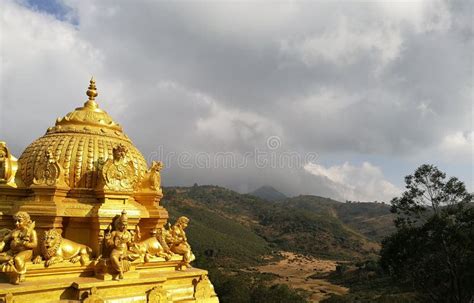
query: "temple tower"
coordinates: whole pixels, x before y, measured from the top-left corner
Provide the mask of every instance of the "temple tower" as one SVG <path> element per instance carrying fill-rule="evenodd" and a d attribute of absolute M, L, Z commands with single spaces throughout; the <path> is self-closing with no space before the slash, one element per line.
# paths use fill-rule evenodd
<path fill-rule="evenodd" d="M 83 106 L 56 120 L 55 125 L 47 129 L 46 133 L 27 147 L 18 159 L 11 154 L 6 143 L 0 141 L 0 240 L 13 226 L 13 215 L 19 212 L 29 213 L 40 242 L 33 250 L 37 260 L 43 260 L 42 249 L 47 231 L 55 230 L 62 238 L 87 248 L 90 259 L 87 264 L 73 264 L 65 260 L 46 267 L 46 260 L 36 262 L 28 261 L 26 265 L 26 280 L 18 285 L 8 284 L 9 266 L 0 267 L 4 280 L 0 282 L 0 302 L 39 302 L 38 297 L 47 302 L 66 300 L 76 300 L 80 302 L 95 298 L 108 302 L 128 302 L 127 297 L 134 302 L 218 302 L 217 298 L 205 271 L 182 265 L 186 255 L 167 251 L 169 255 L 157 255 L 150 259 L 150 252 L 136 244 L 127 248 L 137 256 L 135 260 L 130 259 L 130 267 L 119 285 L 110 284 L 114 274 L 110 268 L 109 253 L 105 248 L 108 235 L 113 234 L 114 221 L 126 212 L 128 229 L 135 238 L 137 233 L 160 247 L 173 246 L 171 232 L 163 227 L 168 220 L 168 212 L 159 204 L 162 196 L 160 171 L 162 167 L 162 162 L 154 162 L 149 166 L 143 156 L 123 130 L 96 102 L 97 92 L 95 81 L 91 78 L 87 93 L 88 99 Z M 58 279 L 65 280 L 61 287 L 51 287 Z M 35 284 L 34 291 L 27 291 L 30 282 Z M 162 238 L 156 238 L 157 230 Z M 192 254 L 189 247 L 188 258 Z"/>

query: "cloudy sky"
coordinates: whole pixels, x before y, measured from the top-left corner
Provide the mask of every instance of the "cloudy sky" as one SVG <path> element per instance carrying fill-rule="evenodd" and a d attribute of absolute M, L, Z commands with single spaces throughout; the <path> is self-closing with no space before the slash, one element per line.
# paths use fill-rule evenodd
<path fill-rule="evenodd" d="M 0 140 L 5 140 L 17 157 L 31 141 L 42 135 L 55 119 L 83 103 L 89 78 L 94 74 L 99 92 L 98 103 L 119 122 L 148 160 L 164 160 L 166 167 L 162 173 L 164 185 L 216 184 L 245 192 L 270 184 L 288 195 L 315 194 L 339 199 L 388 201 L 403 189 L 403 178 L 422 163 L 431 163 L 464 181 L 473 191 L 473 85 L 473 1 L 466 1 L 221 1 L 68 1 L 18 1 L 0 0 L 0 49 L 1 53 Z"/>

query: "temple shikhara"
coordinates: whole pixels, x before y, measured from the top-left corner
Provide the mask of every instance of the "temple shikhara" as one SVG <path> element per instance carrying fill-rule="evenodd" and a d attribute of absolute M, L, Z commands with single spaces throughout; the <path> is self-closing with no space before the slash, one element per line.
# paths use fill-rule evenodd
<path fill-rule="evenodd" d="M 7 143 L 0 141 L 0 302 L 8 303 L 49 302 L 151 302 L 155 303 L 176 302 L 219 302 L 205 270 L 194 268 L 190 265 L 194 257 L 186 236 L 189 219 L 183 216 L 168 225 L 168 212 L 159 204 L 162 197 L 160 171 L 163 166 L 161 162 L 153 162 L 149 168 L 143 156 L 115 121 L 96 103 L 97 92 L 95 83 L 92 78 L 87 93 L 88 99 L 83 106 L 56 120 L 55 125 L 47 129 L 46 133 L 27 147 L 18 159 L 10 153 Z"/>

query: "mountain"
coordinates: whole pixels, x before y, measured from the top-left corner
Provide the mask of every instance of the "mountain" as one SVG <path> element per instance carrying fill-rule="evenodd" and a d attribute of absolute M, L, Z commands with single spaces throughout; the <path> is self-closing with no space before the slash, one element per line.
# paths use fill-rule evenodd
<path fill-rule="evenodd" d="M 286 199 L 278 203 L 271 203 L 254 195 L 242 194 L 217 186 L 165 187 L 162 203 L 168 209 L 172 223 L 178 217 L 184 215 L 191 219 L 187 234 L 196 256 L 215 258 L 220 264 L 236 264 L 236 267 L 260 263 L 263 257 L 282 250 L 325 258 L 352 260 L 362 259 L 375 255 L 379 248 L 378 240 L 389 230 L 383 226 L 389 221 L 390 215 L 388 207 L 373 203 L 343 203 L 329 199 L 315 196 L 300 196 Z"/>
<path fill-rule="evenodd" d="M 300 284 L 285 280 L 278 274 L 259 271 L 260 266 L 273 262 L 295 262 L 284 256 L 300 254 L 307 256 L 301 258 L 311 260 L 315 258 L 352 261 L 358 264 L 365 264 L 365 260 L 376 258 L 380 245 L 380 239 L 390 233 L 393 225 L 388 206 L 376 203 L 343 203 L 326 198 L 309 195 L 287 198 L 274 203 L 250 194 L 240 194 L 228 189 L 216 186 L 196 186 L 190 187 L 173 187 L 163 188 L 164 196 L 160 203 L 168 209 L 171 224 L 180 216 L 187 216 L 191 220 L 186 232 L 196 258 L 194 265 L 208 270 L 209 275 L 222 302 L 306 302 L 313 291 L 299 289 Z M 323 289 L 317 288 L 314 292 L 332 291 L 332 285 L 322 280 Z M 277 284 L 282 282 L 296 288 Z M 316 267 L 311 267 L 317 273 Z M 271 297 L 276 299 L 267 300 Z"/>
<path fill-rule="evenodd" d="M 268 201 L 278 201 L 283 200 L 287 198 L 287 196 L 277 190 L 273 187 L 269 186 L 263 186 L 248 194 L 261 198 Z"/>
<path fill-rule="evenodd" d="M 390 211 L 390 206 L 383 203 L 367 202 L 349 202 L 343 203 L 327 198 L 309 195 L 303 195 L 287 199 L 281 202 L 291 208 L 324 214 L 335 217 L 347 226 L 365 236 L 367 239 L 378 242 L 388 235 L 395 231 L 393 221 L 395 217 Z"/>

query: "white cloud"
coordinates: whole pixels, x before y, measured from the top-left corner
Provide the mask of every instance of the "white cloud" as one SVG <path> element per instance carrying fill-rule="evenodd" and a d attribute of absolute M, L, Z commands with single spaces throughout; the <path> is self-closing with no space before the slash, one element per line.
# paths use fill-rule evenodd
<path fill-rule="evenodd" d="M 2 139 L 6 140 L 14 152 L 18 153 L 50 126 L 58 116 L 63 115 L 84 102 L 86 98 L 85 93 L 89 79 L 93 74 L 100 77 L 103 66 L 104 54 L 87 41 L 79 38 L 78 33 L 71 24 L 59 21 L 52 16 L 32 11 L 13 2 L 7 1 L 0 1 L 1 16 L 0 21 L 1 91 L 0 131 Z M 44 125 L 43 129 L 38 129 L 38 125 Z M 115 91 L 110 86 L 108 91 Z"/>
<path fill-rule="evenodd" d="M 444 154 L 444 157 L 456 162 L 467 162 L 471 161 L 471 165 L 474 164 L 474 131 L 470 131 L 462 132 L 457 132 L 446 135 L 442 140 L 439 147 L 440 151 Z"/>
<path fill-rule="evenodd" d="M 472 127 L 472 80 L 472 67 L 467 63 L 472 57 L 472 3 L 462 0 L 452 3 L 437 0 L 377 2 L 320 1 L 246 2 L 114 1 L 64 1 L 72 7 L 70 14 L 77 24 L 62 22 L 43 12 L 33 11 L 14 1 L 0 1 L 1 77 L 0 136 L 17 154 L 54 122 L 55 118 L 82 104 L 89 77 L 95 75 L 99 91 L 99 104 L 115 118 L 145 154 L 150 154 L 160 145 L 175 151 L 216 153 L 231 150 L 243 153 L 265 143 L 269 135 L 280 135 L 286 149 L 303 153 L 316 152 L 322 156 L 331 155 L 333 161 L 341 162 L 355 155 L 369 162 L 388 155 L 402 163 L 410 155 L 436 160 L 442 152 L 461 161 L 463 179 L 472 179 L 472 159 L 468 156 L 473 137 L 464 131 Z M 345 187 L 325 176 L 319 177 L 302 171 L 245 169 L 239 171 L 227 170 L 193 171 L 168 168 L 166 183 L 205 182 L 239 188 L 275 183 L 284 191 L 293 194 L 310 193 L 334 196 L 338 193 L 326 187 L 330 186 L 349 196 L 382 199 L 351 179 Z M 378 184 L 390 193 L 390 185 L 367 178 L 368 184 Z M 400 174 L 400 181 L 407 172 L 397 167 L 391 175 Z M 394 166 L 388 161 L 380 164 L 383 168 Z M 368 175 L 369 168 L 354 168 Z M 385 180 L 380 170 L 378 180 Z"/>
<path fill-rule="evenodd" d="M 334 27 L 328 27 L 324 32 L 315 34 L 297 41 L 283 40 L 281 44 L 281 51 L 300 58 L 303 62 L 309 66 L 313 66 L 324 60 L 336 65 L 343 65 L 352 64 L 368 53 L 373 56 L 378 57 L 380 65 L 383 67 L 398 56 L 402 45 L 402 38 L 398 29 L 389 23 L 379 22 L 372 24 L 369 23 L 365 24 L 342 15 L 337 18 L 337 25 Z"/>
<path fill-rule="evenodd" d="M 411 27 L 417 32 L 420 33 L 438 31 L 445 31 L 449 29 L 451 25 L 451 15 L 448 6 L 450 1 L 438 0 L 423 0 L 401 1 L 389 1 L 381 0 L 376 3 L 381 9 L 384 15 L 390 19 L 405 23 Z"/>
<path fill-rule="evenodd" d="M 200 118 L 197 122 L 197 132 L 204 137 L 210 136 L 218 140 L 224 144 L 227 144 L 238 141 L 248 142 L 254 145 L 260 140 L 271 135 L 281 134 L 282 132 L 280 127 L 270 120 L 253 112 L 246 112 L 239 110 L 225 108 L 216 102 L 213 102 L 211 108 L 210 115 L 204 118 Z"/>
<path fill-rule="evenodd" d="M 361 97 L 357 94 L 351 95 L 336 89 L 328 87 L 321 87 L 318 91 L 310 95 L 298 100 L 294 100 L 294 105 L 293 109 L 298 111 L 302 111 L 309 115 L 337 115 L 339 111 L 343 109 L 360 101 Z"/>
<path fill-rule="evenodd" d="M 385 179 L 382 170 L 378 167 L 373 165 L 368 162 L 364 162 L 361 166 L 355 166 L 345 161 L 344 164 L 327 167 L 313 163 L 309 163 L 305 166 L 305 170 L 314 175 L 327 178 L 329 181 L 328 186 L 332 188 L 341 195 L 343 199 L 349 200 L 366 201 L 380 200 L 388 202 L 400 193 L 400 189 Z"/>

